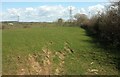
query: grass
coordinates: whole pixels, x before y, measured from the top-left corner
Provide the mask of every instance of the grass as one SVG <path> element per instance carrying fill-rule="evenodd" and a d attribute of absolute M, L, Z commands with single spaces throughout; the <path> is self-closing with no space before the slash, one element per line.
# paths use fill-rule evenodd
<path fill-rule="evenodd" d="M 96 74 L 95 72 L 92 72 L 88 70 L 94 69 L 98 69 L 97 74 L 102 75 L 108 75 L 112 74 L 113 75 L 117 75 L 118 73 L 118 71 L 115 65 L 113 64 L 115 63 L 111 64 L 108 62 L 113 62 L 111 58 L 108 57 L 111 56 L 112 58 L 117 57 L 105 52 L 109 51 L 111 50 L 106 50 L 100 47 L 99 46 L 98 44 L 94 43 L 92 38 L 86 35 L 85 29 L 84 31 L 83 29 L 76 27 L 35 27 L 34 28 L 30 28 L 12 29 L 7 29 L 3 30 L 2 37 L 3 41 L 2 39 L 3 55 L 2 54 L 3 59 L 3 74 L 17 74 L 16 70 L 19 70 L 20 64 L 17 60 L 18 55 L 19 56 L 21 57 L 21 61 L 23 65 L 23 66 L 27 66 L 25 62 L 28 62 L 24 59 L 29 55 L 27 54 L 42 53 L 42 49 L 43 47 L 47 47 L 54 53 L 59 51 L 63 51 L 66 53 L 65 60 L 65 62 L 63 66 L 64 74 L 74 75 L 75 74 L 81 75 Z M 68 42 L 68 46 L 73 50 L 74 50 L 74 53 L 69 53 L 64 51 L 65 44 L 65 42 Z M 53 63 L 52 67 L 54 68 L 57 67 L 58 66 L 57 63 L 59 62 L 58 57 L 54 57 L 53 59 Z M 50 45 L 49 45 L 47 44 L 51 42 L 54 44 Z M 90 63 L 94 62 L 93 63 L 93 64 Z M 42 58 L 37 58 L 40 59 Z M 53 67 L 54 65 L 55 67 Z"/>

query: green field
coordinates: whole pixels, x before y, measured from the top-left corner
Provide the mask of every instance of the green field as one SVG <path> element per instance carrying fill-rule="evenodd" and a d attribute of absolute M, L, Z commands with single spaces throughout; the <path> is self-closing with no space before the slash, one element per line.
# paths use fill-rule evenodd
<path fill-rule="evenodd" d="M 119 56 L 109 53 L 113 50 L 107 49 L 107 50 L 100 47 L 99 43 L 95 43 L 92 37 L 88 36 L 87 35 L 85 30 L 81 28 L 77 27 L 60 27 L 56 26 L 58 27 L 36 27 L 30 28 L 10 29 L 4 29 L 2 32 L 2 58 L 2 67 L 3 73 L 4 75 L 21 74 L 21 75 L 26 74 L 28 75 L 33 74 L 37 75 L 38 74 L 53 74 L 60 75 L 58 74 L 76 75 L 74 74 L 83 75 L 116 75 L 118 74 L 117 63 L 113 60 Z"/>

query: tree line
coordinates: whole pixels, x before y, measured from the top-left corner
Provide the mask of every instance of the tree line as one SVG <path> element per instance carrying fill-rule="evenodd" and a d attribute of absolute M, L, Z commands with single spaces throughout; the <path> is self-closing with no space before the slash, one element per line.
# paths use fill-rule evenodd
<path fill-rule="evenodd" d="M 78 26 L 83 28 L 87 31 L 89 35 L 91 35 L 95 37 L 101 42 L 107 44 L 109 46 L 116 47 L 120 48 L 120 2 L 116 2 L 114 3 L 110 3 L 112 4 L 108 6 L 110 7 L 106 7 L 106 10 L 103 12 L 102 13 L 98 12 L 98 14 L 94 15 L 90 18 L 86 17 L 88 16 L 84 14 L 80 14 L 78 13 L 75 15 L 74 16 L 75 19 L 73 21 L 70 26 Z M 59 20 L 58 18 L 58 23 L 63 23 L 63 22 L 64 20 L 61 17 Z M 65 23 L 69 23 L 68 22 L 64 22 Z"/>

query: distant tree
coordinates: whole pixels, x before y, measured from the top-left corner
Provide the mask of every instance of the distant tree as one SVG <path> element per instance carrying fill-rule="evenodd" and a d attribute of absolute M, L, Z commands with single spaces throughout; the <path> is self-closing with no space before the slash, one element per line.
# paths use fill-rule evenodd
<path fill-rule="evenodd" d="M 61 18 L 59 18 L 58 21 L 58 23 L 63 23 L 63 19 Z"/>
<path fill-rule="evenodd" d="M 61 18 L 60 17 L 57 21 L 60 26 L 63 25 L 64 20 Z"/>
<path fill-rule="evenodd" d="M 78 13 L 74 15 L 75 21 L 76 19 L 76 24 L 78 25 L 85 24 L 88 20 L 88 19 L 87 15 L 83 14 L 80 14 Z"/>

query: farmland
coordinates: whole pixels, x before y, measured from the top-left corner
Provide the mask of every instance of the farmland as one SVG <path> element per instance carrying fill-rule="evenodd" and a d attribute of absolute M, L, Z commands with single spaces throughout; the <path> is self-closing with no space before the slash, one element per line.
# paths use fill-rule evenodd
<path fill-rule="evenodd" d="M 2 70 L 4 75 L 15 75 L 13 74 L 20 75 L 31 75 L 29 74 L 36 75 L 49 75 L 47 74 L 54 75 L 67 75 L 95 75 L 117 75 L 118 73 L 118 64 L 116 60 L 120 56 L 116 53 L 117 54 L 113 54 L 109 53 L 113 50 L 109 49 L 102 48 L 99 44 L 100 43 L 95 42 L 93 38 L 87 35 L 86 31 L 83 29 L 79 27 L 68 27 L 58 26 L 57 24 L 49 23 L 40 23 L 42 24 L 36 23 L 31 23 L 33 24 L 28 23 L 24 24 L 16 23 L 16 25 L 11 26 L 7 28 L 3 29 L 2 34 L 2 66 Z M 117 49 L 113 51 L 117 53 Z M 16 27 L 20 26 L 19 27 L 19 28 Z M 43 26 L 38 26 L 41 25 Z"/>

